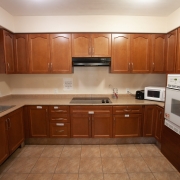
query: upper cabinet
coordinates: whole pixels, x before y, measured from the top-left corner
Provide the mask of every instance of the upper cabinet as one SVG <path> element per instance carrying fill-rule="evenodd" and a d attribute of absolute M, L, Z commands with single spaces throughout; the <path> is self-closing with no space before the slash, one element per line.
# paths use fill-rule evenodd
<path fill-rule="evenodd" d="M 50 37 L 50 42 L 51 58 L 50 69 L 51 73 L 71 73 L 72 71 L 72 66 L 71 49 L 71 34 L 51 34 Z"/>
<path fill-rule="evenodd" d="M 49 38 L 49 34 L 29 34 L 29 38 L 28 42 L 29 46 L 29 50 L 30 68 L 30 73 L 48 73 L 50 70 L 50 65 L 51 67 L 50 60 L 50 51 Z"/>
<path fill-rule="evenodd" d="M 150 67 L 151 68 L 151 72 L 154 73 L 165 73 L 165 61 L 166 57 L 165 59 L 166 53 L 166 35 L 164 34 L 153 34 L 152 37 L 152 59 Z"/>
<path fill-rule="evenodd" d="M 175 70 L 176 53 L 177 43 L 177 30 L 176 30 L 169 32 L 167 35 L 167 43 L 166 58 L 165 66 L 166 70 L 166 73 L 173 73 Z"/>
<path fill-rule="evenodd" d="M 150 63 L 151 45 L 151 35 L 149 34 L 132 34 L 131 37 L 131 65 L 130 63 L 131 72 L 136 73 L 149 73 L 150 71 Z"/>
<path fill-rule="evenodd" d="M 126 73 L 130 72 L 130 39 L 130 35 L 128 34 L 112 34 L 112 50 L 111 67 L 111 73 Z"/>
<path fill-rule="evenodd" d="M 5 30 L 0 30 L 0 73 L 14 73 L 14 60 L 13 43 L 13 34 Z"/>
<path fill-rule="evenodd" d="M 177 42 L 177 55 L 176 68 L 176 72 L 179 73 L 180 73 L 180 28 L 178 28 L 178 32 L 177 39 L 178 39 Z"/>
<path fill-rule="evenodd" d="M 14 37 L 14 51 L 15 67 L 15 72 L 20 74 L 21 73 L 28 73 L 29 71 L 29 67 L 28 50 L 28 34 L 15 34 Z"/>
<path fill-rule="evenodd" d="M 101 34 L 103 33 L 95 34 L 87 34 L 83 33 L 85 34 L 72 34 L 72 57 L 111 57 L 111 34 Z"/>

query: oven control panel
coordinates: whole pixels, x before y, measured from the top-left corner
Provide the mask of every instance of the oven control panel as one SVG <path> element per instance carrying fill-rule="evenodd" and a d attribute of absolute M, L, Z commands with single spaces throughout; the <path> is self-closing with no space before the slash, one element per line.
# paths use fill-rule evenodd
<path fill-rule="evenodd" d="M 180 74 L 168 74 L 167 83 L 167 87 L 169 88 L 176 89 L 180 90 Z"/>

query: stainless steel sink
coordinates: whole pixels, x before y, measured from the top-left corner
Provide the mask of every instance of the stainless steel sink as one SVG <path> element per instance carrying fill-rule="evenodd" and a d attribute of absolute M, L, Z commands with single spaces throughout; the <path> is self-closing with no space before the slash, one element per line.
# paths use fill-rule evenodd
<path fill-rule="evenodd" d="M 0 113 L 9 109 L 13 107 L 15 106 L 13 105 L 9 106 L 1 105 L 0 106 Z"/>

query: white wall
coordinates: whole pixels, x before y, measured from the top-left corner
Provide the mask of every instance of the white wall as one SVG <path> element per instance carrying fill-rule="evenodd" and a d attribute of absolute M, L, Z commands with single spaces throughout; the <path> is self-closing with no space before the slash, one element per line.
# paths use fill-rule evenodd
<path fill-rule="evenodd" d="M 147 33 L 149 32 L 156 33 L 161 32 L 159 33 L 164 33 L 167 31 L 166 24 L 166 17 L 156 17 L 134 16 L 37 16 L 17 16 L 13 19 L 15 19 L 15 32 L 143 32 Z"/>
<path fill-rule="evenodd" d="M 4 28 L 8 29 L 13 32 L 14 32 L 14 24 L 15 20 L 14 22 L 14 17 L 11 15 L 6 11 L 0 7 L 0 26 L 4 27 Z"/>
<path fill-rule="evenodd" d="M 112 87 L 115 87 L 119 89 L 119 94 L 124 94 L 127 87 L 133 94 L 137 90 L 143 89 L 146 86 L 165 86 L 166 80 L 166 75 L 158 74 L 160 75 L 154 74 L 109 74 L 109 67 L 74 67 L 74 74 L 60 75 L 62 74 L 52 74 L 38 75 L 34 74 L 28 75 L 29 74 L 23 75 L 10 75 L 10 79 L 9 83 L 12 94 L 55 94 L 55 88 L 58 94 L 65 94 L 63 93 L 70 94 L 108 94 L 112 93 Z M 73 90 L 69 91 L 63 91 L 63 78 L 73 78 Z M 111 85 L 111 87 L 108 86 Z"/>
<path fill-rule="evenodd" d="M 9 81 L 9 75 L 4 75 L 0 74 L 0 97 L 11 94 L 11 91 L 9 85 L 10 84 Z"/>

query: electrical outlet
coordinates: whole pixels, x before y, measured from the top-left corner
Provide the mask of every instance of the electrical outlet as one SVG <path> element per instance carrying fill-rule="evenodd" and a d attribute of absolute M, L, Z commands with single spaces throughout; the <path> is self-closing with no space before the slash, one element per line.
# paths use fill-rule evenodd
<path fill-rule="evenodd" d="M 126 88 L 126 93 L 129 94 L 129 88 Z"/>
<path fill-rule="evenodd" d="M 66 91 L 67 90 L 73 90 L 73 79 L 71 78 L 63 78 L 63 84 L 64 88 L 62 88 Z"/>

